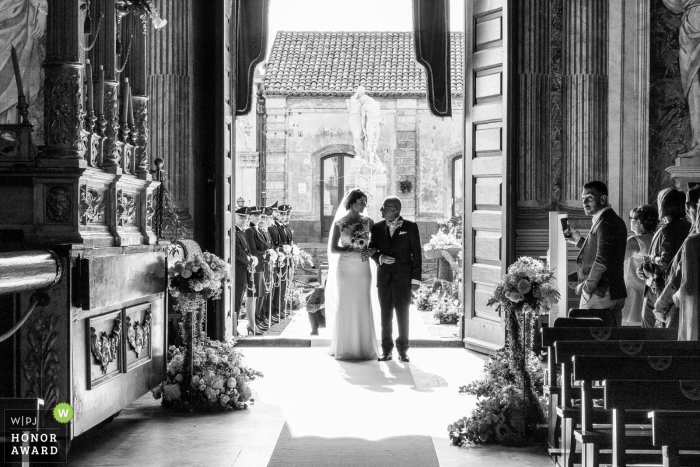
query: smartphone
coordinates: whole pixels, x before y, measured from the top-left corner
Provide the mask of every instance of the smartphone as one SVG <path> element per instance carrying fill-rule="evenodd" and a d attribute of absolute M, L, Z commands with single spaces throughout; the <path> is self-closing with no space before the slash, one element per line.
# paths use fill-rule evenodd
<path fill-rule="evenodd" d="M 568 218 L 563 218 L 561 219 L 560 220 L 561 224 L 564 238 L 568 239 L 572 237 L 572 233 L 568 222 Z"/>

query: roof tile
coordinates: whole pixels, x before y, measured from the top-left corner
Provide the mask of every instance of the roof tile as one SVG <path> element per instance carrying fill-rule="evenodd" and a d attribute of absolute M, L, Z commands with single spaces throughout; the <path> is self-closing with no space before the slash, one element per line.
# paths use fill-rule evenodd
<path fill-rule="evenodd" d="M 269 96 L 350 96 L 358 85 L 364 85 L 368 94 L 376 96 L 425 96 L 426 80 L 424 70 L 415 60 L 413 32 L 289 32 L 279 31 L 276 36 L 267 65 L 264 80 L 265 94 Z M 463 90 L 463 33 L 453 32 L 451 36 L 451 65 L 452 95 L 461 97 Z"/>

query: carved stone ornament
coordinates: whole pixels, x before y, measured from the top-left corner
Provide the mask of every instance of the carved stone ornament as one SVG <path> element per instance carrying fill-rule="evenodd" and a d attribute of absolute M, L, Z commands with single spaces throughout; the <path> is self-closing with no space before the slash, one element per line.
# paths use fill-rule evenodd
<path fill-rule="evenodd" d="M 152 227 L 152 220 L 155 213 L 154 202 L 154 197 L 153 193 L 149 193 L 147 197 L 146 206 L 146 223 L 148 228 Z"/>
<path fill-rule="evenodd" d="M 148 167 L 148 155 L 147 146 L 149 137 L 148 128 L 148 99 L 135 98 L 133 99 L 134 123 L 138 133 L 135 143 L 138 148 L 136 150 L 136 156 L 137 165 Z"/>
<path fill-rule="evenodd" d="M 239 160 L 242 168 L 257 168 L 259 164 L 259 156 L 258 152 L 244 152 L 237 154 Z"/>
<path fill-rule="evenodd" d="M 54 186 L 47 191 L 46 200 L 46 220 L 50 223 L 70 223 L 72 210 L 71 201 L 71 189 L 65 186 Z"/>
<path fill-rule="evenodd" d="M 124 156 L 122 161 L 123 165 L 123 169 L 124 173 L 133 173 L 132 166 L 133 157 L 134 153 L 134 146 L 125 143 L 123 152 Z"/>
<path fill-rule="evenodd" d="M 82 224 L 85 225 L 104 222 L 105 202 L 103 194 L 93 189 L 88 189 L 86 185 L 82 185 L 80 193 L 80 219 Z"/>
<path fill-rule="evenodd" d="M 45 99 L 45 141 L 48 146 L 70 146 L 77 151 L 81 149 L 81 133 L 83 117 L 80 78 L 80 69 L 75 67 L 52 67 L 46 67 L 46 75 L 44 95 Z"/>
<path fill-rule="evenodd" d="M 120 226 L 130 225 L 134 224 L 136 213 L 135 196 L 130 194 L 125 193 L 119 189 L 117 199 L 117 218 Z"/>
<path fill-rule="evenodd" d="M 29 398 L 42 398 L 48 413 L 59 402 L 60 392 L 58 384 L 59 375 L 63 372 L 59 358 L 59 354 L 56 345 L 58 338 L 60 315 L 41 312 L 33 321 L 26 326 L 29 349 L 22 360 L 22 371 L 24 392 L 22 397 Z"/>
<path fill-rule="evenodd" d="M 90 133 L 84 130 L 80 130 L 80 137 L 81 135 L 80 144 L 80 148 L 79 153 L 80 157 L 87 161 L 89 158 L 89 141 Z"/>
<path fill-rule="evenodd" d="M 131 317 L 127 317 L 127 338 L 130 345 L 138 358 L 140 353 L 143 349 L 148 347 L 150 337 L 151 321 L 151 312 L 150 308 L 146 313 L 142 326 L 136 320 L 132 326 Z"/>
<path fill-rule="evenodd" d="M 642 350 L 643 346 L 643 341 L 620 341 L 620 347 L 623 352 L 627 355 L 632 356 L 636 355 Z"/>
<path fill-rule="evenodd" d="M 90 139 L 90 147 L 89 149 L 90 151 L 88 163 L 93 167 L 97 167 L 97 161 L 99 153 L 100 147 L 100 137 L 93 133 Z"/>
<path fill-rule="evenodd" d="M 108 366 L 112 361 L 116 361 L 118 357 L 118 349 L 121 338 L 121 319 L 117 316 L 114 321 L 114 326 L 111 335 L 107 336 L 106 332 L 102 332 L 102 336 L 98 336 L 94 328 L 90 327 L 91 337 L 91 350 L 92 354 L 101 366 L 102 374 L 106 375 Z"/>
<path fill-rule="evenodd" d="M 0 132 L 0 159 L 15 159 L 21 157 L 20 146 L 20 133 L 18 130 L 2 129 Z"/>

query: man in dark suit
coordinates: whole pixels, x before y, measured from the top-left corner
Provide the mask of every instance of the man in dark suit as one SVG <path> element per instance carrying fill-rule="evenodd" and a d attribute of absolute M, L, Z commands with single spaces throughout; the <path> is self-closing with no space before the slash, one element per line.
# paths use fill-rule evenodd
<path fill-rule="evenodd" d="M 248 319 L 255 319 L 258 329 L 267 330 L 269 326 L 266 319 L 263 315 L 263 306 L 265 301 L 264 284 L 264 274 L 267 256 L 266 252 L 270 247 L 265 236 L 258 226 L 261 220 L 262 208 L 257 206 L 250 209 L 250 215 L 249 226 L 245 231 L 245 236 L 252 256 L 255 256 L 258 260 L 255 270 L 254 275 L 255 294 L 251 295 L 256 297 L 255 316 Z M 251 296 L 250 292 L 247 296 Z"/>
<path fill-rule="evenodd" d="M 377 288 L 381 312 L 382 344 L 383 355 L 378 360 L 383 361 L 391 360 L 394 345 L 392 333 L 392 322 L 395 309 L 398 326 L 398 336 L 396 344 L 400 362 L 410 362 L 407 352 L 409 347 L 409 310 L 412 293 L 420 288 L 422 268 L 422 253 L 419 230 L 416 224 L 401 217 L 401 202 L 399 198 L 391 196 L 385 199 L 381 208 L 383 220 L 373 225 L 369 249 L 377 248 L 372 257 L 378 265 L 377 274 Z"/>
<path fill-rule="evenodd" d="M 240 313 L 243 297 L 246 292 L 252 269 L 257 265 L 258 259 L 251 255 L 245 235 L 244 230 L 248 227 L 249 208 L 242 207 L 235 211 L 235 238 L 236 242 L 235 259 L 234 307 L 235 314 Z M 237 316 L 234 330 L 237 325 Z"/>
<path fill-rule="evenodd" d="M 576 294 L 581 294 L 580 309 L 605 309 L 610 310 L 618 326 L 621 326 L 623 308 L 627 294 L 624 279 L 624 258 L 626 246 L 627 230 L 626 223 L 609 207 L 607 186 L 601 181 L 593 181 L 585 184 L 581 195 L 585 214 L 593 217 L 591 229 L 587 237 L 583 238 L 577 230 L 572 228 L 569 242 L 575 244 L 580 250 L 576 264 L 577 280 L 569 283 L 570 288 L 575 286 Z"/>
<path fill-rule="evenodd" d="M 289 226 L 290 212 L 292 208 L 291 205 L 283 205 L 279 206 L 279 223 L 280 241 L 281 245 L 287 245 L 291 246 L 293 243 L 293 234 Z M 281 296 L 282 310 L 287 316 L 292 312 L 286 311 L 286 292 L 289 283 L 293 278 L 290 277 L 292 269 L 290 267 L 291 259 L 286 260 L 285 270 L 286 274 L 285 279 L 282 284 Z"/>
<path fill-rule="evenodd" d="M 278 202 L 270 206 L 272 218 L 268 228 L 274 249 L 278 251 L 282 251 L 283 245 L 288 244 L 287 235 L 281 220 Z M 286 291 L 286 277 L 287 269 L 286 265 L 280 266 L 278 261 L 275 268 L 276 282 L 280 285 L 275 287 L 272 298 L 272 310 L 273 315 L 282 318 L 280 311 L 284 312 L 284 299 Z"/>

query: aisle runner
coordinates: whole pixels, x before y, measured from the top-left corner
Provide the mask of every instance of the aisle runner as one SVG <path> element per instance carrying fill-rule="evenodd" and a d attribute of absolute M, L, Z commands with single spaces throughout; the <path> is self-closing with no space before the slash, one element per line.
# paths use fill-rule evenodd
<path fill-rule="evenodd" d="M 356 467 L 367 466 L 390 467 L 438 467 L 439 465 L 431 437 L 427 436 L 410 435 L 373 441 L 355 438 L 324 438 L 311 436 L 296 438 L 292 437 L 286 422 L 267 467 Z M 393 423 L 388 420 L 375 420 L 371 423 Z"/>

